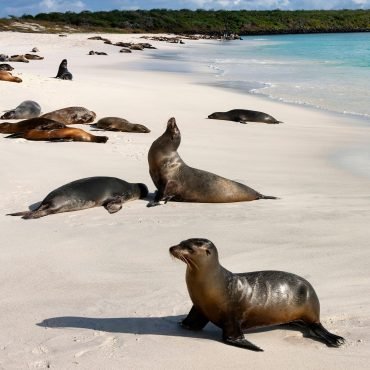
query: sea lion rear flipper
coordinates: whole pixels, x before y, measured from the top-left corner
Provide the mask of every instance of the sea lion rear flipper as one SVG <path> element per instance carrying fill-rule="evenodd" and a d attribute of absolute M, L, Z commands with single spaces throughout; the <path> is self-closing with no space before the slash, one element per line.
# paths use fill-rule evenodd
<path fill-rule="evenodd" d="M 186 318 L 179 322 L 179 325 L 184 328 L 190 330 L 201 330 L 206 326 L 209 321 L 207 317 L 206 317 L 194 306 L 193 305 L 189 313 Z"/>
<path fill-rule="evenodd" d="M 244 336 L 239 324 L 231 319 L 226 322 L 223 328 L 223 341 L 227 344 L 243 348 L 254 351 L 263 351 L 263 350 L 247 340 Z"/>
<path fill-rule="evenodd" d="M 18 138 L 23 138 L 24 133 L 22 132 L 20 133 L 16 133 L 6 136 L 5 137 L 5 138 L 9 138 L 13 139 Z"/>
<path fill-rule="evenodd" d="M 326 329 L 325 329 L 321 323 L 311 323 L 313 324 L 308 324 L 307 326 L 310 332 L 311 336 L 319 339 L 329 346 L 332 347 L 338 347 L 343 344 L 345 343 L 345 339 L 342 337 L 331 333 Z"/>
<path fill-rule="evenodd" d="M 104 207 L 110 214 L 115 213 L 122 209 L 122 198 L 120 197 L 118 197 L 111 200 L 104 204 Z"/>

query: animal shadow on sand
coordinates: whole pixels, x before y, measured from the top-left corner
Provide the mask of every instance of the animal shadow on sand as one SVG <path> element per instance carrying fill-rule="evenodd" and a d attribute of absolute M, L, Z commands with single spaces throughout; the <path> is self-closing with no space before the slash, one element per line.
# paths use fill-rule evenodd
<path fill-rule="evenodd" d="M 176 316 L 150 317 L 134 317 L 112 318 L 100 318 L 78 317 L 73 316 L 55 317 L 43 320 L 35 325 L 46 328 L 79 328 L 114 333 L 120 333 L 144 335 L 156 335 L 195 338 L 199 338 L 215 340 L 221 340 L 221 330 L 209 322 L 203 331 L 193 331 L 182 328 L 179 324 L 186 316 L 182 315 Z M 298 325 L 288 324 L 279 325 L 254 329 L 250 329 L 243 332 L 246 334 L 267 332 L 273 330 L 281 329 L 293 331 L 300 331 L 304 337 L 308 337 L 314 341 L 321 342 L 320 340 L 309 336 L 307 331 Z"/>

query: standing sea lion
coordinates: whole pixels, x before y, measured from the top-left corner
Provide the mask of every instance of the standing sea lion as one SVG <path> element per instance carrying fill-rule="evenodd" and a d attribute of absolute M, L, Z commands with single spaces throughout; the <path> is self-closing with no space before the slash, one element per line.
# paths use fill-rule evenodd
<path fill-rule="evenodd" d="M 250 201 L 260 199 L 276 199 L 276 197 L 269 196 L 265 196 L 245 185 L 202 170 L 190 167 L 182 160 L 177 151 L 181 141 L 181 135 L 176 123 L 175 118 L 170 118 L 167 125 L 167 128 L 163 135 L 153 142 L 148 153 L 149 170 L 153 181 L 158 190 L 154 200 L 148 206 L 158 205 L 160 200 L 169 200 L 189 202 L 220 203 L 224 203 L 244 201 Z"/>
<path fill-rule="evenodd" d="M 277 124 L 282 122 L 277 120 L 273 117 L 265 113 L 257 111 L 240 109 L 236 109 L 225 112 L 215 112 L 208 116 L 208 118 L 213 119 L 226 120 L 239 122 L 245 124 L 249 122 L 259 122 L 271 124 Z"/>
<path fill-rule="evenodd" d="M 60 128 L 50 128 L 43 127 L 39 128 L 35 128 L 25 132 L 14 134 L 7 136 L 7 138 L 23 138 L 28 140 L 37 141 L 71 141 L 88 142 L 105 143 L 108 141 L 108 137 L 104 136 L 96 136 L 89 133 L 81 129 L 77 128 L 68 127 Z"/>
<path fill-rule="evenodd" d="M 55 120 L 56 121 L 61 122 L 67 125 L 76 124 L 84 124 L 93 122 L 95 120 L 96 116 L 95 112 L 89 110 L 83 107 L 67 107 L 47 113 L 41 116 L 42 117 Z"/>
<path fill-rule="evenodd" d="M 59 66 L 57 74 L 55 78 L 57 78 L 65 80 L 72 80 L 73 78 L 72 74 L 68 71 L 67 66 L 67 59 L 63 59 Z"/>
<path fill-rule="evenodd" d="M 171 255 L 181 260 L 187 264 L 186 275 L 187 288 L 193 305 L 188 315 L 181 323 L 184 328 L 195 330 L 200 330 L 210 321 L 223 330 L 223 341 L 228 344 L 256 351 L 263 351 L 244 338 L 243 330 L 257 327 L 290 323 L 296 323 L 309 330 L 312 336 L 322 341 L 329 346 L 338 347 L 345 342 L 344 338 L 331 333 L 324 328 L 320 322 L 320 306 L 318 298 L 311 284 L 303 278 L 291 273 L 279 271 L 260 271 L 234 274 L 219 264 L 217 249 L 213 243 L 206 239 L 193 238 L 183 241 L 179 244 L 170 248 Z"/>
<path fill-rule="evenodd" d="M 22 79 L 18 77 L 14 76 L 13 76 L 11 72 L 5 71 L 0 70 L 0 81 L 16 82 L 18 83 L 22 82 Z"/>
<path fill-rule="evenodd" d="M 14 109 L 8 111 L 1 116 L 0 119 L 25 119 L 34 118 L 39 116 L 41 112 L 41 108 L 39 104 L 37 102 L 29 100 L 25 100 L 27 101 L 24 101 Z"/>
<path fill-rule="evenodd" d="M 7 214 L 13 216 L 22 216 L 23 219 L 30 219 L 39 218 L 48 215 L 57 213 L 75 211 L 100 206 L 104 206 L 110 214 L 117 212 L 122 208 L 122 204 L 131 200 L 146 198 L 148 190 L 145 184 L 139 183 L 130 183 L 114 177 L 90 177 L 77 180 L 66 184 L 52 191 L 46 197 L 36 209 L 32 211 L 27 211 Z"/>
<path fill-rule="evenodd" d="M 23 133 L 30 130 L 38 128 L 41 129 L 49 129 L 64 128 L 65 126 L 64 124 L 53 120 L 41 117 L 33 118 L 13 123 L 7 122 L 0 123 L 0 133 L 9 134 L 18 134 Z"/>
<path fill-rule="evenodd" d="M 139 124 L 131 123 L 125 119 L 116 117 L 105 117 L 101 119 L 95 124 L 96 127 L 101 129 L 113 131 L 132 132 L 145 133 L 149 133 L 150 131 L 148 128 L 143 125 Z"/>

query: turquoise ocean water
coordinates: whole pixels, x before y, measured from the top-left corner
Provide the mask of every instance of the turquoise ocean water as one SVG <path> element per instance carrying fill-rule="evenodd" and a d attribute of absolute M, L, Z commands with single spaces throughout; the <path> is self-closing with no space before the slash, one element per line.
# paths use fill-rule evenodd
<path fill-rule="evenodd" d="M 229 88 L 248 93 L 260 94 L 286 102 L 307 105 L 335 112 L 358 115 L 370 120 L 370 33 L 344 33 L 338 34 L 283 35 L 263 36 L 244 36 L 242 41 L 207 42 L 203 40 L 191 45 L 186 45 L 178 50 L 151 54 L 151 60 L 147 63 L 147 68 L 184 73 L 193 73 L 199 81 L 224 88 Z"/>

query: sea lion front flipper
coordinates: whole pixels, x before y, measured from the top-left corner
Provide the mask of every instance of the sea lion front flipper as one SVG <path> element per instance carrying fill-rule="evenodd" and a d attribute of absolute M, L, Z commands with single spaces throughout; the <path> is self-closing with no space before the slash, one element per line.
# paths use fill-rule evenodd
<path fill-rule="evenodd" d="M 245 339 L 244 335 L 238 323 L 236 322 L 228 321 L 223 328 L 223 341 L 227 344 L 243 348 L 254 351 L 262 351 L 264 350 L 259 347 L 258 347 L 252 343 Z"/>
<path fill-rule="evenodd" d="M 242 120 L 238 121 L 243 124 L 248 124 L 248 121 Z"/>
<path fill-rule="evenodd" d="M 179 322 L 179 325 L 184 328 L 190 330 L 202 330 L 206 325 L 209 321 L 207 317 L 206 317 L 194 306 L 193 305 L 189 313 L 186 318 Z"/>
<path fill-rule="evenodd" d="M 110 214 L 115 213 L 122 209 L 122 197 L 117 197 L 110 200 L 104 204 L 104 207 Z"/>

